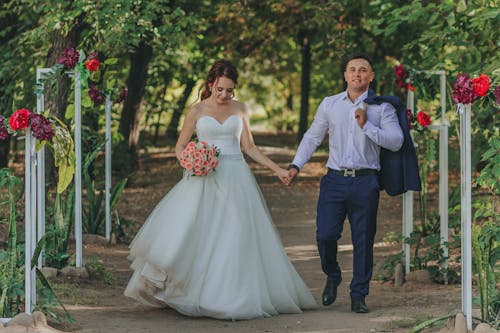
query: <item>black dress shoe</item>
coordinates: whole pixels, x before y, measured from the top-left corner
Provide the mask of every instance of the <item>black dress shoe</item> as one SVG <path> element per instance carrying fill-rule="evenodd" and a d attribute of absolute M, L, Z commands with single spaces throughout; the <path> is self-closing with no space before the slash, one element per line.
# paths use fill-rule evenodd
<path fill-rule="evenodd" d="M 330 305 L 335 302 L 337 295 L 337 288 L 338 284 L 332 279 L 327 278 L 326 284 L 322 295 L 322 304 L 326 306 Z"/>
<path fill-rule="evenodd" d="M 365 302 L 365 297 L 363 296 L 359 296 L 355 297 L 351 297 L 351 311 L 355 312 L 356 313 L 368 313 L 368 308 Z"/>

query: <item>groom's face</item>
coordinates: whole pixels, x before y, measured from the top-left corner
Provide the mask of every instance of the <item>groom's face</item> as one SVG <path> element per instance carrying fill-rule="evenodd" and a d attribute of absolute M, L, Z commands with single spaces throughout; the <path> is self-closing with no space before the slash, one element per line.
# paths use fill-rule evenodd
<path fill-rule="evenodd" d="M 353 59 L 347 63 L 346 69 L 344 73 L 344 77 L 347 84 L 348 90 L 353 91 L 359 92 L 363 92 L 367 90 L 371 82 L 374 78 L 375 74 L 372 69 L 368 61 L 359 57 L 358 59 Z"/>

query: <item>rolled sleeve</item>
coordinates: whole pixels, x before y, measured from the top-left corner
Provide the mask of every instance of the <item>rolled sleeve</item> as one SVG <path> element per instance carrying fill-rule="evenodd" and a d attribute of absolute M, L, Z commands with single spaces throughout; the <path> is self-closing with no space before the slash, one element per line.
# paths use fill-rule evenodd
<path fill-rule="evenodd" d="M 393 106 L 387 103 L 384 103 L 380 106 L 382 107 L 380 123 L 380 127 L 378 127 L 369 121 L 363 126 L 363 132 L 376 144 L 388 150 L 395 151 L 399 150 L 402 146 L 404 138 L 397 116 L 396 111 Z"/>
<path fill-rule="evenodd" d="M 310 127 L 306 132 L 298 147 L 296 155 L 292 163 L 300 168 L 304 166 L 311 157 L 324 138 L 328 129 L 327 107 L 326 106 L 327 103 L 325 98 L 319 106 L 316 114 L 312 123 Z"/>

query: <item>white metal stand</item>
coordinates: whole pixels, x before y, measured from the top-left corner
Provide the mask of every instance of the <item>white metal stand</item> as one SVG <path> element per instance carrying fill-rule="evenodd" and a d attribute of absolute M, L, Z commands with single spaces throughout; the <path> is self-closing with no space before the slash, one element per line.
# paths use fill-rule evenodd
<path fill-rule="evenodd" d="M 105 211 L 106 225 L 105 234 L 107 239 L 110 240 L 111 236 L 111 221 L 110 200 L 111 192 L 111 156 L 112 152 L 111 150 L 112 146 L 111 133 L 111 98 L 109 94 L 106 96 L 105 109 L 106 124 L 105 131 L 105 183 Z"/>
<path fill-rule="evenodd" d="M 408 239 L 413 231 L 413 218 L 414 220 L 413 211 L 413 191 L 408 191 L 403 194 L 403 199 L 402 204 L 403 212 L 402 217 L 403 221 L 402 228 L 402 233 L 405 239 Z M 403 242 L 402 249 L 404 258 L 405 270 L 405 274 L 410 273 L 410 264 L 411 260 L 410 256 L 411 248 L 409 243 Z M 414 111 L 414 94 L 412 91 L 408 91 L 407 100 L 407 108 L 411 109 L 412 115 Z"/>
<path fill-rule="evenodd" d="M 460 141 L 461 163 L 461 216 L 462 238 L 461 248 L 462 268 L 462 310 L 466 318 L 467 327 L 470 331 L 472 328 L 472 235 L 471 200 L 471 130 L 470 126 L 471 112 L 471 104 L 463 105 L 459 104 L 458 108 L 460 115 Z"/>
<path fill-rule="evenodd" d="M 439 130 L 439 203 L 440 233 L 441 247 L 444 258 L 448 257 L 448 207 L 449 204 L 448 197 L 448 132 L 449 122 L 446 116 L 446 72 L 442 70 L 437 71 L 419 71 L 427 74 L 440 76 L 440 94 L 441 116 L 439 125 L 432 125 L 428 127 L 430 129 Z M 409 191 L 403 194 L 403 236 L 408 238 L 413 230 L 413 192 Z M 409 244 L 403 244 L 403 252 L 405 260 L 405 271 L 407 274 L 410 270 L 410 248 Z M 408 90 L 407 102 L 407 106 L 414 114 L 414 93 Z M 442 264 L 445 269 L 449 263 L 446 259 Z"/>
<path fill-rule="evenodd" d="M 45 233 L 45 153 L 43 148 L 36 152 L 36 140 L 28 129 L 25 136 L 25 312 L 30 315 L 36 304 L 36 275 L 35 268 L 31 269 L 31 263 L 36 245 Z M 79 75 L 75 72 L 68 72 L 69 76 L 74 77 L 75 91 L 75 127 L 74 136 L 76 161 L 75 180 L 75 221 L 76 267 L 82 267 L 82 202 L 81 165 L 82 161 L 81 152 L 81 87 Z M 106 103 L 106 208 L 106 237 L 110 239 L 111 224 L 110 211 L 111 165 L 111 103 L 110 96 L 106 96 Z M 44 113 L 44 95 L 40 93 L 37 97 L 37 113 Z M 45 73 L 49 73 L 52 68 L 38 68 L 36 74 L 37 84 Z M 38 260 L 38 267 L 43 266 L 43 253 Z"/>
<path fill-rule="evenodd" d="M 75 89 L 74 93 L 75 113 L 74 122 L 75 120 L 74 138 L 76 162 L 76 166 L 74 178 L 75 184 L 75 229 L 74 231 L 76 247 L 75 251 L 76 253 L 75 267 L 82 267 L 82 232 L 82 167 L 81 138 L 81 89 L 80 78 L 78 72 L 73 73 L 74 79 L 74 85 Z"/>

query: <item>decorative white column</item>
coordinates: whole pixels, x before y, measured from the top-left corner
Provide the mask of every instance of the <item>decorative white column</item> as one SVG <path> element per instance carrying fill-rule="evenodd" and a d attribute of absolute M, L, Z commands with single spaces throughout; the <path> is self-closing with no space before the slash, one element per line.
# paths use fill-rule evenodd
<path fill-rule="evenodd" d="M 461 174 L 461 216 L 462 238 L 461 250 L 462 266 L 462 310 L 466 318 L 467 327 L 470 331 L 472 328 L 472 235 L 471 200 L 471 130 L 470 122 L 471 116 L 471 104 L 463 105 L 459 103 L 460 129 Z"/>
<path fill-rule="evenodd" d="M 33 247 L 33 238 L 36 238 L 32 232 L 33 226 L 35 223 L 33 213 L 36 213 L 36 198 L 33 202 L 32 191 L 33 193 L 32 170 L 33 157 L 32 152 L 32 141 L 34 141 L 30 129 L 25 130 L 25 211 L 25 312 L 31 314 L 36 301 L 33 297 L 36 293 L 36 274 L 33 268 L 31 270 L 31 261 L 34 249 Z"/>
<path fill-rule="evenodd" d="M 110 240 L 111 236 L 111 213 L 110 209 L 111 191 L 111 156 L 112 152 L 111 150 L 112 146 L 111 131 L 111 99 L 109 93 L 106 97 L 105 110 L 105 148 L 105 210 L 106 226 L 105 231 L 106 239 Z"/>
<path fill-rule="evenodd" d="M 448 198 L 449 196 L 448 189 L 448 132 L 449 122 L 446 116 L 446 71 L 439 71 L 440 77 L 440 94 L 441 114 L 439 142 L 439 205 L 440 227 L 440 235 L 441 247 L 444 257 L 448 258 L 448 242 L 449 238 L 448 231 Z M 442 264 L 442 267 L 446 269 L 448 266 L 448 259 L 446 259 Z M 445 283 L 447 283 L 447 275 L 444 275 Z"/>
<path fill-rule="evenodd" d="M 36 222 L 37 220 L 37 235 L 36 239 L 38 243 L 45 233 L 45 200 L 46 196 L 45 181 L 45 147 L 42 147 L 37 153 L 37 207 Z M 37 94 L 36 99 L 36 112 L 41 115 L 44 111 L 44 94 Z M 36 84 L 44 84 L 41 80 L 43 75 L 49 73 L 51 69 L 49 68 L 38 68 L 36 72 Z M 44 263 L 44 251 L 42 250 L 38 259 L 38 266 L 42 267 Z"/>
<path fill-rule="evenodd" d="M 75 181 L 75 227 L 74 231 L 76 246 L 76 260 L 75 267 L 82 267 L 82 232 L 83 234 L 82 225 L 82 164 L 81 141 L 81 84 L 78 72 L 74 72 L 74 85 L 75 89 L 74 94 L 75 114 L 74 125 L 75 123 L 74 136 L 76 166 L 74 179 Z"/>
<path fill-rule="evenodd" d="M 413 211 L 413 191 L 408 191 L 403 194 L 402 207 L 403 209 L 402 220 L 403 218 L 402 233 L 405 239 L 409 238 L 413 230 L 413 218 L 414 220 Z M 403 242 L 402 248 L 404 258 L 405 270 L 405 274 L 410 272 L 411 253 L 411 248 L 409 243 Z M 407 102 L 407 108 L 411 110 L 412 114 L 414 113 L 414 92 L 408 89 Z"/>

